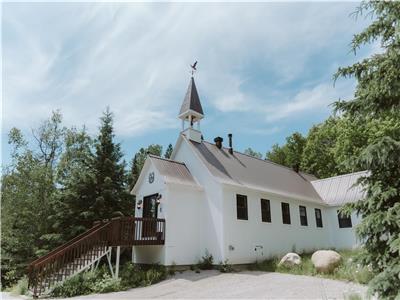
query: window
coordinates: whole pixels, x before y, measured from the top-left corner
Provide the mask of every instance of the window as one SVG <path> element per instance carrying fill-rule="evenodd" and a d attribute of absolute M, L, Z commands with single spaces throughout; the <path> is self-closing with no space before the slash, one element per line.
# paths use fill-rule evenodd
<path fill-rule="evenodd" d="M 323 227 L 322 218 L 321 210 L 316 208 L 315 210 L 316 226 L 321 228 Z"/>
<path fill-rule="evenodd" d="M 248 215 L 247 200 L 247 196 L 238 194 L 237 197 L 237 219 L 246 220 L 248 220 Z"/>
<path fill-rule="evenodd" d="M 306 207 L 304 206 L 299 206 L 300 218 L 300 224 L 303 226 L 308 226 L 307 216 Z"/>
<path fill-rule="evenodd" d="M 347 216 L 343 215 L 338 211 L 337 212 L 338 214 L 339 228 L 351 228 L 352 226 L 351 216 Z"/>
<path fill-rule="evenodd" d="M 262 222 L 271 222 L 271 214 L 270 205 L 270 201 L 266 199 L 261 199 L 261 208 Z"/>
<path fill-rule="evenodd" d="M 282 201 L 281 205 L 282 211 L 282 218 L 283 224 L 291 224 L 290 215 L 290 211 L 289 204 L 287 203 L 283 203 Z"/>

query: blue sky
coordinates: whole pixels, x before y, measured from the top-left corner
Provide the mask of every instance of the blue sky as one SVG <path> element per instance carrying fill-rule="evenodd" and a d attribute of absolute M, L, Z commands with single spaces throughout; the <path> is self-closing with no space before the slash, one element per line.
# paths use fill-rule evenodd
<path fill-rule="evenodd" d="M 3 80 L 2 103 L 2 143 L 3 161 L 8 162 L 9 150 L 6 140 L 10 127 L 18 127 L 27 134 L 55 109 L 60 109 L 63 114 L 65 126 L 87 126 L 90 133 L 97 133 L 98 119 L 107 105 L 115 114 L 116 139 L 120 141 L 127 160 L 141 147 L 154 143 L 162 144 L 165 148 L 170 143 L 174 144 L 181 128 L 177 115 L 190 79 L 189 64 L 198 61 L 198 71 L 195 78 L 205 114 L 201 129 L 206 140 L 233 133 L 235 148 L 240 151 L 250 147 L 264 154 L 275 143 L 284 143 L 285 137 L 296 131 L 306 133 L 313 124 L 323 121 L 331 112 L 329 104 L 338 99 L 349 99 L 354 92 L 354 81 L 342 79 L 333 87 L 332 75 L 339 66 L 344 66 L 378 51 L 377 45 L 367 47 L 354 56 L 349 47 L 352 36 L 372 21 L 362 18 L 356 19 L 350 16 L 358 4 L 349 2 L 321 3 L 316 2 L 294 3 L 258 3 L 254 4 L 232 3 L 213 4 L 207 3 L 153 3 L 149 4 L 131 3 L 116 4 L 108 3 L 36 3 L 4 3 L 2 9 L 2 67 Z"/>

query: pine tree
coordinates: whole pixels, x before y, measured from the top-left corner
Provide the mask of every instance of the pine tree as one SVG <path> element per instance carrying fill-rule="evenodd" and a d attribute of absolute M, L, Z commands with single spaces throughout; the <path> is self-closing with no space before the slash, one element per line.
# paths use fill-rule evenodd
<path fill-rule="evenodd" d="M 355 211 L 363 218 L 356 231 L 364 246 L 360 258 L 363 263 L 370 266 L 376 275 L 370 282 L 370 292 L 378 295 L 379 299 L 394 299 L 400 296 L 400 147 L 400 126 L 396 129 L 386 135 L 371 140 L 369 145 L 362 150 L 358 158 L 351 160 L 350 165 L 369 171 L 369 175 L 361 179 L 361 184 L 365 189 L 366 194 L 365 199 L 347 205 L 344 212 L 348 214 Z M 379 120 L 383 116 L 390 114 L 396 115 L 400 108 L 400 2 L 382 1 L 362 2 L 358 14 L 369 11 L 375 14 L 375 19 L 365 30 L 353 37 L 352 48 L 355 52 L 361 45 L 379 40 L 383 51 L 350 66 L 339 69 L 335 77 L 354 77 L 357 81 L 356 91 L 353 99 L 346 102 L 342 101 L 336 102 L 336 109 L 361 122 L 366 122 L 371 119 Z M 400 123 L 398 117 L 396 124 Z"/>
<path fill-rule="evenodd" d="M 61 157 L 57 172 L 57 181 L 59 186 L 58 201 L 55 202 L 55 207 L 56 215 L 50 220 L 53 224 L 54 231 L 61 234 L 64 242 L 74 237 L 89 228 L 98 217 L 93 207 L 95 200 L 95 180 L 93 164 L 94 162 L 94 156 L 92 152 L 93 145 L 93 141 L 87 134 L 85 128 L 81 130 L 71 129 L 67 131 L 65 141 L 65 150 Z"/>
<path fill-rule="evenodd" d="M 121 161 L 123 156 L 120 148 L 120 144 L 113 141 L 114 137 L 113 128 L 113 117 L 108 107 L 101 118 L 100 133 L 96 141 L 95 146 L 96 151 L 93 165 L 95 180 L 95 194 L 96 198 L 93 208 L 99 218 L 109 218 L 120 215 L 131 215 L 133 212 L 133 199 L 128 190 L 127 181 L 127 177 L 125 171 L 125 162 Z"/>
<path fill-rule="evenodd" d="M 170 159 L 171 155 L 173 151 L 173 147 L 172 144 L 169 144 L 165 152 L 165 153 L 164 157 L 168 159 Z"/>

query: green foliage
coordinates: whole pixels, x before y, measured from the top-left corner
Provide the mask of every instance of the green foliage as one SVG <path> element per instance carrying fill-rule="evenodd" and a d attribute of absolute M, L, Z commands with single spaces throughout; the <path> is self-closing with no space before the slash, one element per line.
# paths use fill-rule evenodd
<path fill-rule="evenodd" d="M 302 160 L 303 149 L 304 149 L 306 143 L 306 139 L 300 133 L 296 132 L 290 136 L 286 138 L 286 143 L 282 146 L 276 145 L 278 144 L 273 145 L 271 151 L 268 151 L 266 155 L 266 159 L 277 163 L 294 169 L 299 171 Z"/>
<path fill-rule="evenodd" d="M 11 163 L 3 169 L 1 191 L 2 196 L 1 207 L 1 217 L 2 233 L 1 237 L 2 265 L 2 275 L 7 273 L 11 270 L 15 270 L 15 276 L 20 278 L 25 270 L 27 262 L 46 252 L 58 244 L 59 240 L 48 236 L 52 231 L 52 225 L 49 219 L 54 213 L 53 205 L 56 200 L 57 190 L 55 182 L 55 168 L 62 150 L 62 137 L 65 130 L 61 125 L 61 116 L 58 112 L 54 112 L 51 118 L 42 123 L 38 129 L 33 130 L 34 138 L 34 147 L 30 147 L 19 130 L 14 128 L 10 131 L 9 142 L 12 147 Z M 10 276 L 6 277 L 2 276 L 2 285 L 7 286 L 14 282 L 9 280 Z"/>
<path fill-rule="evenodd" d="M 230 273 L 235 272 L 235 271 L 232 265 L 230 264 L 229 263 L 227 258 L 225 261 L 220 263 L 218 267 L 218 270 L 222 273 Z"/>
<path fill-rule="evenodd" d="M 371 25 L 353 38 L 352 47 L 355 53 L 362 45 L 375 41 L 379 41 L 383 51 L 347 67 L 340 68 L 335 75 L 335 79 L 340 78 L 354 77 L 357 81 L 356 91 L 353 99 L 346 101 L 339 101 L 335 103 L 335 109 L 361 123 L 371 121 L 380 122 L 384 117 L 392 116 L 395 127 L 385 131 L 383 135 L 372 138 L 367 145 L 360 152 L 359 156 L 349 160 L 348 165 L 351 167 L 364 169 L 369 171 L 369 176 L 361 179 L 360 183 L 365 189 L 366 195 L 365 199 L 347 205 L 343 211 L 348 214 L 354 210 L 362 217 L 362 221 L 356 229 L 359 238 L 364 241 L 365 251 L 361 251 L 359 259 L 366 266 L 370 266 L 375 272 L 374 277 L 370 283 L 370 293 L 377 293 L 380 299 L 394 299 L 400 296 L 400 197 L 400 132 L 399 128 L 400 90 L 400 2 L 371 1 L 362 3 L 357 14 L 365 12 L 373 13 L 375 17 Z"/>
<path fill-rule="evenodd" d="M 18 280 L 17 284 L 12 287 L 11 289 L 11 293 L 17 295 L 27 295 L 28 293 L 28 280 L 25 276 Z"/>
<path fill-rule="evenodd" d="M 249 147 L 250 148 L 245 149 L 244 153 L 247 155 L 257 158 L 261 159 L 262 158 L 262 154 L 259 152 L 254 151 L 253 149 Z"/>
<path fill-rule="evenodd" d="M 173 147 L 172 144 L 169 144 L 165 152 L 164 157 L 168 159 L 170 159 L 171 155 L 173 151 Z"/>
<path fill-rule="evenodd" d="M 12 147 L 10 164 L 3 169 L 1 183 L 2 200 L 1 205 L 1 217 L 2 233 L 1 237 L 2 273 L 2 286 L 6 287 L 14 284 L 24 273 L 29 262 L 49 251 L 92 226 L 93 221 L 123 214 L 132 214 L 134 202 L 127 189 L 127 175 L 119 144 L 114 142 L 114 138 L 111 113 L 107 109 L 101 120 L 100 134 L 95 141 L 87 133 L 85 129 L 65 128 L 62 124 L 62 118 L 60 112 L 54 112 L 52 116 L 33 131 L 33 142 L 27 143 L 20 130 L 13 128 L 9 134 L 9 142 Z"/>
<path fill-rule="evenodd" d="M 134 210 L 133 199 L 128 190 L 126 185 L 127 177 L 125 171 L 125 161 L 122 161 L 123 154 L 120 148 L 120 144 L 113 141 L 114 137 L 113 128 L 113 119 L 112 114 L 107 107 L 101 119 L 100 133 L 95 143 L 95 154 L 93 168 L 95 183 L 95 199 L 92 208 L 96 213 L 96 217 L 99 219 L 109 218 L 113 216 L 124 215 L 132 215 Z"/>
<path fill-rule="evenodd" d="M 209 270 L 213 269 L 213 262 L 214 260 L 212 254 L 211 255 L 207 249 L 206 248 L 205 255 L 201 257 L 203 258 L 198 262 L 198 268 L 202 270 Z"/>

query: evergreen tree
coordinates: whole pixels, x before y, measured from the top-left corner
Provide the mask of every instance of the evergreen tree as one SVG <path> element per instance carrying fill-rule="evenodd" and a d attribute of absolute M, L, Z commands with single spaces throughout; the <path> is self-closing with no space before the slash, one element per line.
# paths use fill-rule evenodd
<path fill-rule="evenodd" d="M 95 202 L 93 208 L 97 218 L 109 218 L 120 215 L 131 215 L 133 212 L 133 198 L 129 193 L 127 183 L 127 177 L 125 171 L 125 163 L 122 159 L 123 155 L 120 148 L 120 144 L 113 141 L 114 137 L 113 128 L 113 117 L 108 107 L 101 118 L 100 133 L 95 143 L 95 154 L 93 166 L 95 181 Z"/>
<path fill-rule="evenodd" d="M 361 179 L 360 183 L 365 189 L 366 194 L 364 199 L 347 205 L 343 212 L 348 214 L 355 210 L 362 218 L 361 223 L 357 226 L 356 231 L 364 246 L 360 258 L 363 263 L 370 266 L 375 273 L 375 277 L 370 282 L 370 293 L 377 293 L 380 299 L 394 299 L 400 297 L 400 154 L 400 129 L 390 131 L 385 135 L 371 140 L 369 145 L 361 151 L 359 157 L 351 160 L 349 165 L 370 171 L 369 175 Z M 364 44 L 378 40 L 384 52 L 372 56 L 350 66 L 339 69 L 334 78 L 353 77 L 357 80 L 356 92 L 353 99 L 346 102 L 342 101 L 336 102 L 336 109 L 357 120 L 361 123 L 372 119 L 379 120 L 383 114 L 396 114 L 400 109 L 400 2 L 380 1 L 362 2 L 358 14 L 369 11 L 375 14 L 375 19 L 365 30 L 354 36 L 351 48 L 355 51 Z M 395 122 L 400 124 L 400 117 Z"/>
<path fill-rule="evenodd" d="M 173 151 L 173 147 L 172 144 L 169 144 L 165 152 L 164 157 L 168 159 L 170 159 L 171 155 Z"/>
<path fill-rule="evenodd" d="M 92 226 L 94 220 L 98 220 L 99 217 L 93 208 L 95 201 L 95 180 L 93 164 L 94 164 L 94 156 L 92 152 L 93 145 L 93 141 L 87 133 L 85 128 L 79 131 L 73 128 L 67 131 L 65 139 L 65 150 L 62 155 L 57 170 L 57 180 L 59 187 L 58 200 L 55 204 L 55 209 L 56 213 L 52 219 L 54 231 L 62 235 L 63 242 L 69 240 Z"/>

